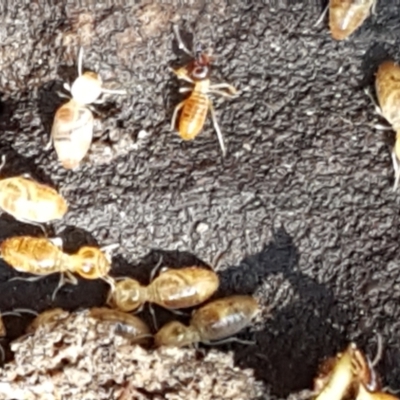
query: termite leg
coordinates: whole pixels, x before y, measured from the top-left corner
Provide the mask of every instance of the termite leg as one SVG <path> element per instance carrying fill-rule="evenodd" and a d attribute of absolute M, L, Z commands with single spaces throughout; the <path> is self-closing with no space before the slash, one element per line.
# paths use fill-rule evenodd
<path fill-rule="evenodd" d="M 224 144 L 223 137 L 217 121 L 214 108 L 212 103 L 210 99 L 209 106 L 209 108 L 210 110 L 213 123 L 215 129 L 217 134 L 220 145 L 222 151 L 223 157 L 226 155 L 226 150 Z"/>
<path fill-rule="evenodd" d="M 6 163 L 6 155 L 2 155 L 1 160 L 0 169 L 1 171 L 4 167 Z"/>
<path fill-rule="evenodd" d="M 256 343 L 256 341 L 250 341 L 239 339 L 235 337 L 231 337 L 231 338 L 224 339 L 219 341 L 207 341 L 201 342 L 205 345 L 211 346 L 214 345 L 221 345 L 234 342 L 246 345 L 255 345 Z"/>
<path fill-rule="evenodd" d="M 35 276 L 27 278 L 21 277 L 15 277 L 8 280 L 7 282 L 15 281 L 19 280 L 29 282 L 35 282 L 46 277 L 47 276 Z"/>
<path fill-rule="evenodd" d="M 173 114 L 171 122 L 171 130 L 174 130 L 176 125 L 176 121 L 178 112 L 182 109 L 184 105 L 186 100 L 185 100 L 181 102 L 175 107 Z"/>
<path fill-rule="evenodd" d="M 392 158 L 393 166 L 395 173 L 395 180 L 394 184 L 393 191 L 396 191 L 400 180 L 400 169 L 399 162 L 395 153 L 394 150 L 393 150 L 391 154 Z"/>
<path fill-rule="evenodd" d="M 108 89 L 102 88 L 102 93 L 110 94 L 114 94 L 125 95 L 127 94 L 127 91 L 125 90 L 118 90 Z"/>
<path fill-rule="evenodd" d="M 83 61 L 83 47 L 80 47 L 78 55 L 78 76 L 80 76 L 82 75 Z"/>
<path fill-rule="evenodd" d="M 163 257 L 161 253 L 160 258 L 157 264 L 152 270 L 150 276 L 150 282 L 152 282 L 154 278 L 155 275 L 161 266 L 163 262 Z"/>
<path fill-rule="evenodd" d="M 158 325 L 156 319 L 155 313 L 153 308 L 151 304 L 149 304 L 149 310 L 152 317 L 154 329 L 157 331 L 158 331 Z"/>
<path fill-rule="evenodd" d="M 375 108 L 376 113 L 384 118 L 383 114 L 382 113 L 381 109 L 377 103 L 369 88 L 365 88 L 364 90 L 365 94 L 369 97 Z"/>
<path fill-rule="evenodd" d="M 235 96 L 231 94 L 226 92 L 221 91 L 221 90 L 212 89 L 208 91 L 210 93 L 219 95 L 224 97 L 231 98 Z"/>
<path fill-rule="evenodd" d="M 374 0 L 372 4 L 371 14 L 372 13 L 375 17 L 376 15 L 376 10 L 377 2 L 378 1 Z"/>
<path fill-rule="evenodd" d="M 210 85 L 210 90 L 221 89 L 226 89 L 230 92 L 232 96 L 236 94 L 237 94 L 237 89 L 231 85 L 227 83 L 218 83 L 220 84 L 216 84 Z"/>

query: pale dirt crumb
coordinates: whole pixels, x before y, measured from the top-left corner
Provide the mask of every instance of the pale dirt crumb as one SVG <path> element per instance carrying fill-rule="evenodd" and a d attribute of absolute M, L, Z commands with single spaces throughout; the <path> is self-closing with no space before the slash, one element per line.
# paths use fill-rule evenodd
<path fill-rule="evenodd" d="M 252 369 L 244 370 L 234 366 L 233 354 L 220 352 L 214 349 L 209 350 L 202 360 L 193 349 L 168 348 L 155 350 L 148 350 L 132 343 L 126 338 L 115 334 L 115 331 L 90 317 L 88 310 L 78 312 L 70 313 L 67 317 L 38 328 L 33 335 L 20 338 L 10 345 L 15 357 L 14 361 L 7 363 L 0 372 L 0 400 L 14 398 L 31 400 L 46 399 L 80 400 L 89 399 L 139 399 L 157 398 L 171 400 L 185 399 L 222 400 L 249 400 L 259 398 L 264 392 L 263 384 L 255 380 Z"/>
<path fill-rule="evenodd" d="M 202 222 L 201 222 L 197 224 L 196 228 L 196 232 L 200 234 L 204 233 L 209 230 L 209 226 L 206 224 Z"/>

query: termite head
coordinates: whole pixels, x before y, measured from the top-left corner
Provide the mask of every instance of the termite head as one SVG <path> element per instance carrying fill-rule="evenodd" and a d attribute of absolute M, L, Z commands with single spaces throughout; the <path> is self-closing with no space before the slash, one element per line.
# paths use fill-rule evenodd
<path fill-rule="evenodd" d="M 210 59 L 206 54 L 202 54 L 185 66 L 175 70 L 177 76 L 182 79 L 188 79 L 194 82 L 197 82 L 209 79 L 210 73 Z"/>
<path fill-rule="evenodd" d="M 102 80 L 100 76 L 96 73 L 91 71 L 87 71 L 78 77 L 73 83 L 71 87 L 71 94 L 73 98 L 77 103 L 85 105 L 93 103 L 99 98 L 102 92 Z"/>
<path fill-rule="evenodd" d="M 161 328 L 154 337 L 156 347 L 165 346 L 177 347 L 181 347 L 189 345 L 194 343 L 198 341 L 196 337 L 195 332 L 190 328 L 177 321 L 173 321 L 168 323 Z"/>
<path fill-rule="evenodd" d="M 174 31 L 180 48 L 188 55 L 192 58 L 191 62 L 185 66 L 175 70 L 176 75 L 181 78 L 190 80 L 194 82 L 198 82 L 204 80 L 209 79 L 210 71 L 211 57 L 203 51 L 202 45 L 199 42 L 194 50 L 195 51 L 190 51 L 186 46 L 181 37 L 177 26 L 174 26 Z"/>
<path fill-rule="evenodd" d="M 144 294 L 143 291 L 145 290 L 139 282 L 135 280 L 130 278 L 126 278 L 116 283 L 115 288 L 111 292 L 109 296 L 108 303 L 122 311 L 129 312 L 138 309 L 143 303 Z"/>
<path fill-rule="evenodd" d="M 109 272 L 111 268 L 111 262 L 110 258 L 99 249 L 95 247 L 85 246 L 80 248 L 77 254 L 73 255 L 75 263 L 74 268 L 74 272 L 75 272 L 85 279 L 93 279 L 104 278 Z"/>

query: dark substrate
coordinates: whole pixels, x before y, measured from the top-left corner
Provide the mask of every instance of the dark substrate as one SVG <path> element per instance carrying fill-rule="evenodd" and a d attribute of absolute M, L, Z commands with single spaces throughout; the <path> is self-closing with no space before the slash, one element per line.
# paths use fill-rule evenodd
<path fill-rule="evenodd" d="M 263 308 L 261 321 L 239 337 L 257 340 L 257 346 L 234 344 L 219 347 L 223 351 L 233 350 L 237 366 L 254 369 L 256 378 L 264 380 L 274 395 L 280 398 L 310 386 L 319 361 L 339 351 L 352 339 L 371 355 L 376 351 L 376 332 L 383 336 L 384 352 L 378 370 L 391 388 L 400 388 L 400 335 L 399 193 L 392 192 L 393 173 L 389 150 L 394 138 L 391 131 L 378 131 L 373 125 L 386 123 L 378 116 L 364 88 L 372 87 L 375 70 L 381 61 L 389 56 L 399 60 L 399 9 L 397 1 L 378 2 L 377 11 L 348 41 L 336 42 L 331 39 L 325 19 L 320 26 L 314 26 L 326 4 L 314 1 L 293 2 L 216 0 L 184 2 L 100 2 L 85 7 L 85 2 L 56 2 L 51 6 L 41 2 L 21 1 L 2 6 L 3 23 L 0 27 L 0 130 L 0 152 L 8 157 L 3 177 L 28 172 L 35 178 L 61 189 L 71 206 L 64 220 L 51 226 L 51 232 L 64 238 L 68 252 L 85 243 L 121 243 L 113 260 L 113 276 L 130 275 L 145 283 L 162 253 L 165 266 L 177 267 L 198 262 L 211 263 L 220 252 L 219 265 L 221 287 L 217 295 L 254 294 Z M 112 97 L 101 109 L 90 156 L 78 171 L 65 171 L 58 164 L 54 150 L 44 151 L 56 107 L 63 103 L 56 95 L 63 82 L 75 79 L 78 46 L 85 47 L 84 67 L 100 71 L 108 87 L 127 88 L 128 97 Z M 179 84 L 167 67 L 180 65 L 188 60 L 177 48 L 172 29 L 174 22 L 182 28 L 184 38 L 190 41 L 192 35 L 217 55 L 212 77 L 215 82 L 226 81 L 240 89 L 240 96 L 235 100 L 216 99 L 216 110 L 229 153 L 222 160 L 217 138 L 209 120 L 202 134 L 193 142 L 183 142 L 169 127 L 174 106 L 180 101 Z M 59 279 L 56 275 L 34 283 L 8 280 L 19 275 L 2 262 L 0 266 L 0 310 L 4 312 L 17 308 L 31 308 L 39 312 L 56 306 L 72 310 L 105 304 L 107 285 L 101 282 L 80 282 L 77 287 L 68 286 L 62 289 L 53 303 L 50 297 Z M 0 220 L 1 239 L 18 234 L 41 234 L 38 229 L 15 222 L 3 213 Z M 21 335 L 32 317 L 4 317 L 8 333 L 3 345 Z M 160 325 L 175 316 L 156 308 Z"/>

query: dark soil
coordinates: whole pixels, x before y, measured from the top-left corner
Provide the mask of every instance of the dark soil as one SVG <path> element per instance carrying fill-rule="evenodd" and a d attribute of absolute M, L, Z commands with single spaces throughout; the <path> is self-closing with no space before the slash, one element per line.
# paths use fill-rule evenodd
<path fill-rule="evenodd" d="M 389 387 L 400 388 L 400 286 L 399 193 L 392 192 L 393 172 L 390 156 L 393 133 L 375 130 L 374 123 L 385 124 L 363 89 L 373 87 L 374 73 L 379 63 L 389 56 L 400 61 L 399 2 L 378 0 L 377 15 L 371 17 L 347 42 L 332 41 L 326 20 L 314 27 L 325 5 L 318 2 L 238 1 L 225 0 L 176 2 L 160 5 L 162 1 L 122 2 L 84 7 L 83 2 L 56 2 L 51 6 L 23 0 L 2 9 L 4 21 L 0 28 L 1 153 L 8 157 L 2 176 L 26 173 L 61 190 L 71 207 L 64 220 L 49 227 L 51 234 L 63 237 L 68 252 L 86 243 L 120 243 L 113 260 L 112 276 L 131 275 L 145 283 L 162 253 L 165 266 L 178 267 L 198 262 L 209 263 L 223 250 L 219 263 L 221 287 L 217 295 L 254 294 L 263 308 L 262 320 L 239 337 L 257 340 L 256 346 L 233 344 L 220 347 L 234 350 L 238 366 L 253 368 L 279 398 L 310 386 L 320 360 L 343 349 L 352 339 L 372 357 L 376 348 L 376 332 L 383 336 L 384 350 L 378 369 Z M 128 96 L 113 97 L 101 107 L 92 152 L 78 171 L 66 171 L 59 166 L 54 149 L 45 151 L 55 110 L 62 103 L 56 93 L 64 82 L 76 78 L 76 58 L 80 44 L 85 47 L 84 66 L 100 72 L 108 87 L 127 88 Z M 238 99 L 214 101 L 228 153 L 224 160 L 210 120 L 197 140 L 185 143 L 169 127 L 174 107 L 180 100 L 179 83 L 167 67 L 180 65 L 188 59 L 177 48 L 171 25 L 178 24 L 185 40 L 200 42 L 217 56 L 211 80 L 231 83 L 241 91 Z M 0 311 L 5 312 L 17 308 L 30 308 L 39 312 L 57 306 L 69 310 L 104 305 L 108 287 L 104 282 L 80 282 L 78 286 L 65 286 L 52 303 L 51 295 L 60 277 L 52 276 L 35 282 L 7 281 L 21 275 L 3 263 L 0 267 Z M 3 213 L 0 220 L 1 240 L 12 235 L 27 234 L 41 235 L 39 229 L 18 223 Z M 32 317 L 4 317 L 8 333 L 3 345 L 21 335 Z M 160 324 L 176 317 L 156 308 Z"/>

